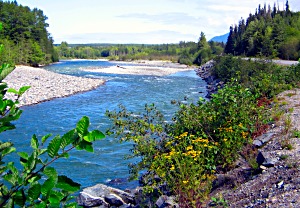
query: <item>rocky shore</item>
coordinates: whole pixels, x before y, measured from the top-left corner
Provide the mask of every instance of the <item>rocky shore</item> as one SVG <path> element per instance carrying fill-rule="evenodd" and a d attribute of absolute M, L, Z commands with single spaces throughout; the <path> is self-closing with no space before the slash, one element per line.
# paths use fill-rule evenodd
<path fill-rule="evenodd" d="M 32 86 L 28 91 L 24 93 L 20 99 L 20 106 L 36 104 L 38 103 L 47 101 L 56 98 L 64 97 L 72 95 L 76 93 L 92 90 L 105 83 L 105 81 L 100 79 L 85 78 L 66 75 L 59 74 L 45 70 L 40 68 L 36 68 L 25 66 L 17 66 L 15 70 L 6 77 L 3 81 L 7 83 L 10 88 L 18 89 L 23 86 Z M 9 94 L 9 98 L 13 98 L 13 94 Z"/>
<path fill-rule="evenodd" d="M 223 82 L 215 77 L 212 73 L 212 69 L 214 66 L 214 62 L 215 61 L 211 60 L 206 63 L 200 66 L 199 68 L 195 69 L 196 74 L 201 78 L 207 83 L 207 93 L 206 98 L 211 98 L 211 95 L 215 93 L 221 88 L 224 86 L 224 82 Z"/>

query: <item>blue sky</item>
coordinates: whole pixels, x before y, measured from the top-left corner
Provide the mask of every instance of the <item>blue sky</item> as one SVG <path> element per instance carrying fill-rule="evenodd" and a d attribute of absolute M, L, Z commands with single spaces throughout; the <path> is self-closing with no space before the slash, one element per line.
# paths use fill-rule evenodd
<path fill-rule="evenodd" d="M 48 19 L 49 26 L 48 30 L 57 44 L 64 40 L 70 43 L 143 43 L 147 44 L 172 43 L 177 43 L 180 41 L 197 41 L 202 30 L 208 39 L 228 32 L 230 25 L 237 24 L 242 16 L 245 20 L 250 12 L 254 13 L 259 4 L 264 5 L 263 3 L 270 4 L 273 9 L 274 1 L 282 10 L 286 0 L 261 1 L 263 0 L 17 0 L 18 3 L 31 8 L 36 7 L 43 10 Z M 290 10 L 296 11 L 300 11 L 300 0 L 289 0 Z"/>

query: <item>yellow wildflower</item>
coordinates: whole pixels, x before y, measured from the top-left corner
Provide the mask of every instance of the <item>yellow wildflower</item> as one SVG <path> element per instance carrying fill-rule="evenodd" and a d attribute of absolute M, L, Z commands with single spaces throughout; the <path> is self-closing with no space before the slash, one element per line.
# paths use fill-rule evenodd
<path fill-rule="evenodd" d="M 229 139 L 224 138 L 223 141 L 225 142 Z"/>
<path fill-rule="evenodd" d="M 184 180 L 183 182 L 182 180 L 183 184 L 187 184 L 189 181 L 188 180 Z"/>
<path fill-rule="evenodd" d="M 171 159 L 171 156 L 167 155 L 165 155 L 166 160 L 167 159 Z"/>
<path fill-rule="evenodd" d="M 175 166 L 173 164 L 170 169 L 171 171 L 175 170 Z"/>
<path fill-rule="evenodd" d="M 186 150 L 188 151 L 193 149 L 193 145 L 192 147 L 191 145 L 187 147 Z"/>
<path fill-rule="evenodd" d="M 186 137 L 188 134 L 188 132 L 185 132 L 181 134 L 180 137 Z"/>
<path fill-rule="evenodd" d="M 248 132 L 242 132 L 242 136 L 244 139 L 248 136 Z"/>

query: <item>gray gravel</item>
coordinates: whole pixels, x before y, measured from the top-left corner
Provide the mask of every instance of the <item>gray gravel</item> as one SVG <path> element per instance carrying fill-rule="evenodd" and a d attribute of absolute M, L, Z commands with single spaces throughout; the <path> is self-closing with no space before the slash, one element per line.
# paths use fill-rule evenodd
<path fill-rule="evenodd" d="M 4 79 L 4 82 L 6 82 L 10 88 L 18 89 L 23 86 L 32 86 L 27 92 L 26 91 L 20 99 L 20 106 L 26 105 L 30 105 L 35 104 L 46 101 L 56 98 L 68 96 L 81 92 L 92 90 L 105 83 L 105 81 L 100 79 L 85 78 L 66 75 L 59 74 L 45 70 L 40 68 L 36 68 L 25 66 L 17 66 L 15 70 Z M 11 93 L 8 97 L 12 98 L 14 97 Z"/>

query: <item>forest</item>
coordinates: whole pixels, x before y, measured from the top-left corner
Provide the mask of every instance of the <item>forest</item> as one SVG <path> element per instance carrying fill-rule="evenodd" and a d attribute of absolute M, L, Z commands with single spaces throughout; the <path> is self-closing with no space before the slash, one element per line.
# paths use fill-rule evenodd
<path fill-rule="evenodd" d="M 238 25 L 232 26 L 230 28 L 230 32 L 224 52 L 228 54 L 257 57 L 263 57 L 278 58 L 288 60 L 298 60 L 300 57 L 300 12 L 294 12 L 290 10 L 288 1 L 286 1 L 285 10 L 280 11 L 276 4 L 272 7 L 270 5 L 266 6 L 266 3 L 262 8 L 260 4 L 253 15 L 251 12 L 245 22 L 244 18 L 240 20 Z"/>
<path fill-rule="evenodd" d="M 0 44 L 3 44 L 5 48 L 0 56 L 0 63 L 11 63 L 35 66 L 48 64 L 59 60 L 57 53 L 54 49 L 53 44 L 54 40 L 50 35 L 47 30 L 48 25 L 47 20 L 47 16 L 45 16 L 42 10 L 36 8 L 32 9 L 26 6 L 19 5 L 17 1 L 7 2 L 0 1 L 0 21 L 3 25 L 3 29 L 0 34 Z"/>
<path fill-rule="evenodd" d="M 228 38 L 227 43 L 222 43 L 211 41 L 207 41 L 204 32 L 201 32 L 198 41 L 180 41 L 179 43 L 163 44 L 68 44 L 65 40 L 60 44 L 53 45 L 54 41 L 47 29 L 48 27 L 47 18 L 42 10 L 36 8 L 32 9 L 26 6 L 19 5 L 16 1 L 6 2 L 0 1 L 0 21 L 4 27 L 0 34 L 0 44 L 3 44 L 5 48 L 0 57 L 0 63 L 11 63 L 35 66 L 43 65 L 58 61 L 60 59 L 70 59 L 74 58 L 81 59 L 92 59 L 105 58 L 112 60 L 128 61 L 141 59 L 154 60 L 169 60 L 183 64 L 192 65 L 200 65 L 223 53 L 251 57 L 263 57 L 276 58 L 290 60 L 298 60 L 300 57 L 300 12 L 294 12 L 290 10 L 289 5 L 287 0 L 284 10 L 280 10 L 278 5 L 259 5 L 254 15 L 250 13 L 246 20 L 241 19 L 238 25 L 234 25 L 230 26 L 230 32 Z"/>
<path fill-rule="evenodd" d="M 183 64 L 191 65 L 194 64 L 199 65 L 204 63 L 223 52 L 225 46 L 224 43 L 220 43 L 211 41 L 207 42 L 205 35 L 202 31 L 201 33 L 198 42 L 189 42 L 181 41 L 177 44 L 155 44 L 151 45 L 143 44 L 85 44 L 81 45 L 75 44 L 69 44 L 66 42 L 62 42 L 60 45 L 56 46 L 60 58 L 65 59 L 76 58 L 83 59 L 90 58 L 94 59 L 99 58 L 107 58 L 111 60 L 116 60 L 120 61 L 144 59 L 149 60 L 169 60 Z"/>

